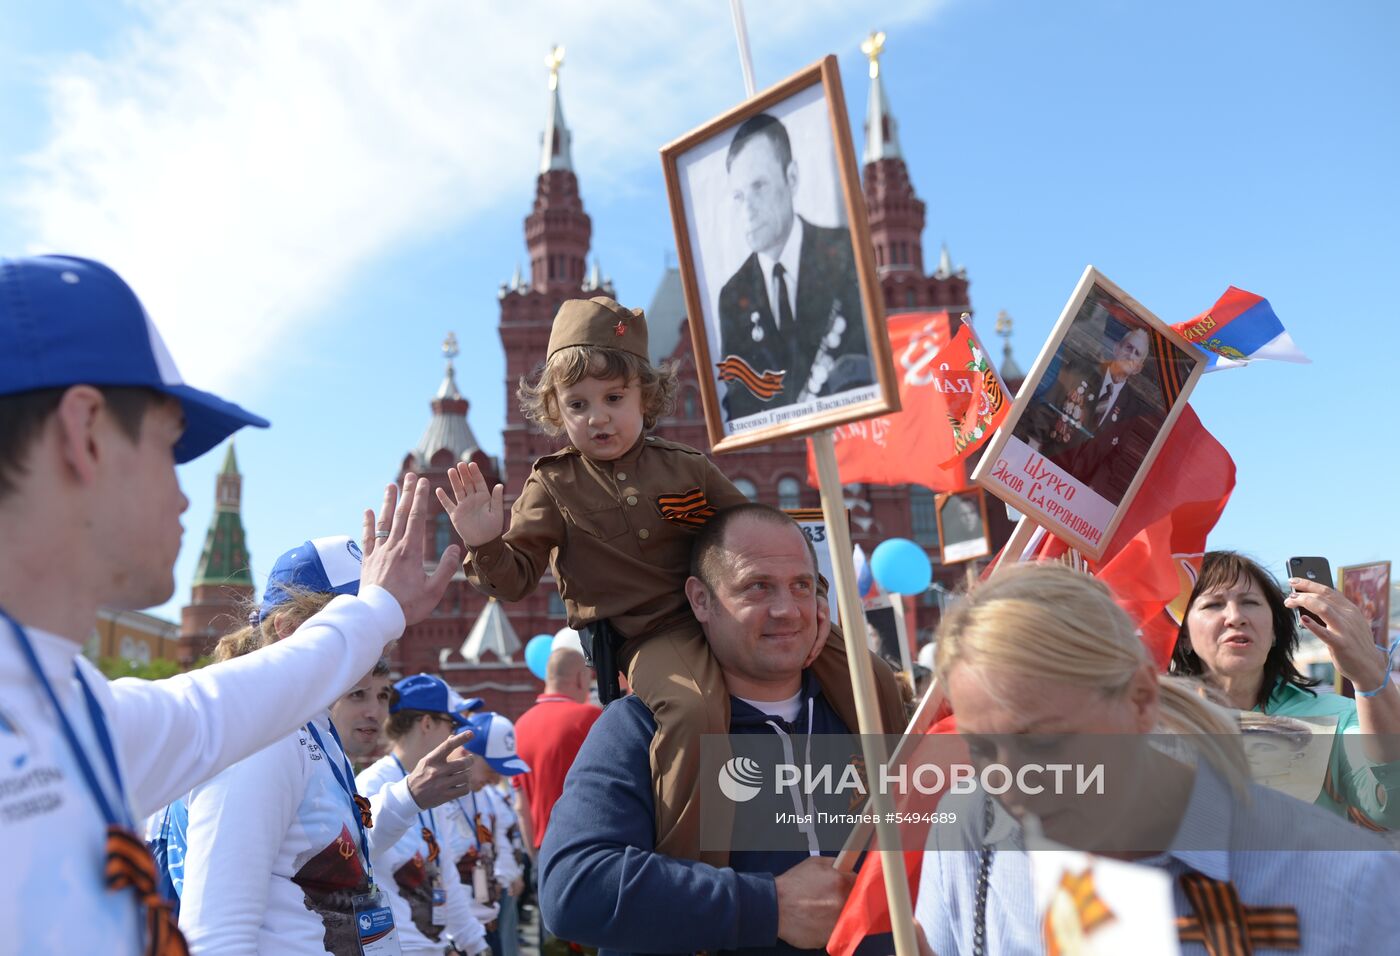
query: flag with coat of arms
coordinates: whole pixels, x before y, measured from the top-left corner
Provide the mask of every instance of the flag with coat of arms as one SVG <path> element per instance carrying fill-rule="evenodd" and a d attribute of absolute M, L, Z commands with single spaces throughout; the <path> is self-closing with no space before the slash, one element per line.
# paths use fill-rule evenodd
<path fill-rule="evenodd" d="M 1004 384 L 971 326 L 945 312 L 900 314 L 889 317 L 888 332 L 899 381 L 902 412 L 841 425 L 833 430 L 833 442 L 842 484 L 866 483 L 888 485 L 915 483 L 943 493 L 971 487 L 963 461 L 990 438 L 1010 410 Z M 808 447 L 809 484 L 817 485 L 814 453 Z"/>

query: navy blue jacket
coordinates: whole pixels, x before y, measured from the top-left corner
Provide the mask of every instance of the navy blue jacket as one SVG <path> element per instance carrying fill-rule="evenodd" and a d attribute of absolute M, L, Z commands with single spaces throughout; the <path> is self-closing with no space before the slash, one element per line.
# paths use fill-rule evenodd
<path fill-rule="evenodd" d="M 774 878 L 808 856 L 804 851 L 731 851 L 729 868 L 720 869 L 698 862 L 676 859 L 654 852 L 654 803 L 649 751 L 656 726 L 652 713 L 632 695 L 610 705 L 591 730 L 567 776 L 562 797 L 554 807 L 541 849 L 539 897 L 545 927 L 558 937 L 613 952 L 630 953 L 740 952 L 753 954 L 802 952 L 777 939 L 778 911 Z M 812 732 L 841 735 L 849 731 L 826 702 L 810 675 L 804 675 L 803 715 L 785 731 L 806 734 L 806 699 L 813 700 Z M 767 715 L 731 697 L 731 734 L 774 733 Z"/>

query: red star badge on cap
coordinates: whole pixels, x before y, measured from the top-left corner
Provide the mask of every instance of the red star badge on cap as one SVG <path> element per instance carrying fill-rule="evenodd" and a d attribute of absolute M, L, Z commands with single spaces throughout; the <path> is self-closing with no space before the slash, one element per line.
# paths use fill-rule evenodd
<path fill-rule="evenodd" d="M 614 330 L 615 335 L 621 337 L 626 333 L 627 327 L 623 321 L 619 320 L 617 324 L 615 325 Z"/>

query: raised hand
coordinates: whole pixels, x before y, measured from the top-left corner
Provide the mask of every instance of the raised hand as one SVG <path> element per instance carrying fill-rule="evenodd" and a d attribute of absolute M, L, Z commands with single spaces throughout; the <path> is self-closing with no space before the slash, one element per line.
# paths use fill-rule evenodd
<path fill-rule="evenodd" d="M 490 488 L 476 463 L 460 463 L 448 471 L 452 492 L 451 496 L 442 488 L 437 489 L 436 494 L 458 535 L 468 547 L 477 547 L 493 540 L 503 534 L 505 513 L 503 503 L 503 486 L 499 483 Z"/>
<path fill-rule="evenodd" d="M 1302 624 L 1327 646 L 1337 670 L 1359 688 L 1368 691 L 1380 687 L 1389 668 L 1389 662 L 1384 650 L 1377 647 L 1367 616 L 1339 592 L 1318 582 L 1291 577 L 1288 582 L 1293 592 L 1285 599 L 1285 606 L 1310 611 L 1321 619 L 1319 623 L 1306 615 L 1302 615 Z"/>
<path fill-rule="evenodd" d="M 454 798 L 465 796 L 470 788 L 470 771 L 475 758 L 462 748 L 473 736 L 471 731 L 465 730 L 446 740 L 423 757 L 407 777 L 407 786 L 414 801 L 420 809 L 425 810 L 439 806 Z"/>
<path fill-rule="evenodd" d="M 460 548 L 450 545 L 442 554 L 435 570 L 430 574 L 424 570 L 424 547 L 428 510 L 431 506 L 428 481 L 410 472 L 405 475 L 402 492 L 393 485 L 387 486 L 382 510 L 377 519 L 373 511 L 367 510 L 364 515 L 362 585 L 378 585 L 393 595 L 400 605 L 407 624 L 411 625 L 426 617 L 440 601 L 460 562 Z"/>

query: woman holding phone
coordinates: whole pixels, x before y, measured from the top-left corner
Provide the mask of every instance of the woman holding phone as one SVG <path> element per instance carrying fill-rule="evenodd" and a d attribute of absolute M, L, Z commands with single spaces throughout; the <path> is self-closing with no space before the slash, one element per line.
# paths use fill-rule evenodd
<path fill-rule="evenodd" d="M 1360 610 L 1333 588 L 1300 577 L 1288 580 L 1293 593 L 1286 595 L 1265 568 L 1238 553 L 1222 551 L 1206 553 L 1200 574 L 1190 596 L 1171 661 L 1171 673 L 1203 678 L 1235 709 L 1289 717 L 1336 717 L 1333 751 L 1316 804 L 1373 829 L 1400 829 L 1400 687 L 1391 679 L 1389 655 L 1375 645 L 1369 623 Z M 1314 692 L 1317 682 L 1302 675 L 1291 662 L 1299 640 L 1293 610 L 1306 611 L 1300 622 L 1326 645 L 1338 672 L 1357 686 L 1357 699 Z"/>

